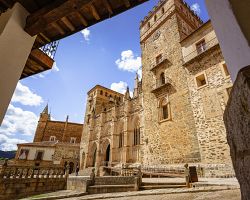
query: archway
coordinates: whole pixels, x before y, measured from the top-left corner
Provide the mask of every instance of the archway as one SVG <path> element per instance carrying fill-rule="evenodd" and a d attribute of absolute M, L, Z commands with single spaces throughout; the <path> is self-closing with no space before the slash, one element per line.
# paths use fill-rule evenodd
<path fill-rule="evenodd" d="M 73 173 L 74 171 L 74 164 L 75 163 L 71 162 L 69 164 L 69 174 Z"/>
<path fill-rule="evenodd" d="M 107 147 L 105 155 L 105 166 L 108 166 L 108 164 L 110 160 L 110 143 Z"/>

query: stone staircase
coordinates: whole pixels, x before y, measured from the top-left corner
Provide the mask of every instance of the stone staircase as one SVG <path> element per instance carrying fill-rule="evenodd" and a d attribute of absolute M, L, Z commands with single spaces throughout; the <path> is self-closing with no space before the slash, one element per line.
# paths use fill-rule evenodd
<path fill-rule="evenodd" d="M 88 194 L 92 194 L 109 193 L 122 192 L 135 191 L 135 181 L 134 177 L 96 177 L 95 181 L 95 185 L 91 186 L 88 186 Z"/>
<path fill-rule="evenodd" d="M 186 183 L 184 182 L 165 182 L 167 183 L 161 182 L 142 182 L 140 189 L 141 190 L 146 190 L 161 189 L 165 189 L 172 188 L 170 189 L 180 188 L 184 188 L 186 187 Z"/>
<path fill-rule="evenodd" d="M 91 173 L 93 168 L 95 167 L 88 167 L 90 168 L 86 168 L 84 169 L 79 171 L 79 175 L 82 176 L 90 176 Z"/>

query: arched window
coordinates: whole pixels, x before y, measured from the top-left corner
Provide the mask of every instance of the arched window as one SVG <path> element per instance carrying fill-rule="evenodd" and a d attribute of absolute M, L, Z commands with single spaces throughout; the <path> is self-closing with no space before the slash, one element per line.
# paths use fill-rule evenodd
<path fill-rule="evenodd" d="M 148 28 L 150 28 L 150 22 L 147 23 Z"/>
<path fill-rule="evenodd" d="M 165 84 L 165 76 L 163 71 L 160 75 L 160 81 L 161 85 Z"/>
<path fill-rule="evenodd" d="M 157 15 L 154 16 L 154 21 L 158 20 L 157 19 Z"/>
<path fill-rule="evenodd" d="M 164 14 L 165 10 L 163 6 L 161 10 L 162 14 Z"/>
<path fill-rule="evenodd" d="M 103 95 L 103 91 L 101 89 L 100 94 L 101 95 Z"/>
<path fill-rule="evenodd" d="M 119 135 L 119 148 L 122 148 L 124 144 L 124 135 L 122 131 Z"/>
<path fill-rule="evenodd" d="M 136 145 L 140 145 L 140 138 L 141 136 L 140 129 L 139 125 L 135 127 L 134 130 L 134 139 L 133 143 L 136 147 Z"/>
<path fill-rule="evenodd" d="M 165 98 L 160 102 L 159 113 L 159 117 L 160 121 L 165 120 L 171 119 L 170 118 L 170 105 L 166 98 Z"/>

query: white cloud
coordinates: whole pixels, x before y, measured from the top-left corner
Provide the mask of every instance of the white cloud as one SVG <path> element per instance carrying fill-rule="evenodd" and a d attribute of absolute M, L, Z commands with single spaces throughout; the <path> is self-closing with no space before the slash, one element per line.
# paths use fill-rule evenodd
<path fill-rule="evenodd" d="M 11 101 L 13 102 L 17 102 L 23 104 L 21 105 L 37 106 L 42 105 L 40 104 L 44 102 L 43 101 L 42 97 L 32 92 L 28 87 L 23 85 L 19 82 L 18 82 L 17 86 Z"/>
<path fill-rule="evenodd" d="M 10 138 L 5 135 L 0 135 L 0 149 L 4 151 L 9 151 L 18 149 L 17 148 L 17 144 L 22 143 L 27 143 L 27 141 L 25 140 L 13 138 Z"/>
<path fill-rule="evenodd" d="M 112 83 L 110 88 L 112 89 L 110 90 L 113 90 L 122 94 L 125 94 L 128 84 L 125 82 L 121 81 L 118 83 Z"/>
<path fill-rule="evenodd" d="M 10 135 L 19 134 L 26 135 L 30 136 L 33 135 L 36 129 L 37 124 L 38 120 L 38 116 L 32 112 L 28 111 L 25 111 L 20 108 L 16 107 L 11 104 L 10 104 L 4 119 L 0 128 L 0 136 L 1 134 L 6 135 Z"/>
<path fill-rule="evenodd" d="M 87 27 L 85 30 L 84 28 L 81 32 L 81 33 L 86 41 L 89 41 L 90 40 L 89 36 L 90 38 L 90 33 L 91 33 L 89 29 Z"/>
<path fill-rule="evenodd" d="M 140 68 L 142 66 L 141 57 L 135 57 L 135 56 L 132 50 L 126 50 L 128 51 L 123 51 L 121 54 L 121 58 L 117 60 L 115 62 L 119 69 L 126 71 L 133 72 L 137 72 Z"/>
<path fill-rule="evenodd" d="M 128 84 L 125 82 L 121 81 L 117 83 L 112 83 L 110 88 L 112 89 L 110 90 L 113 90 L 122 94 L 126 94 L 125 93 L 127 89 Z M 130 95 L 132 98 L 133 94 L 130 90 Z"/>
<path fill-rule="evenodd" d="M 195 3 L 191 5 L 191 10 L 192 10 L 198 15 L 202 14 L 201 13 L 201 9 L 199 4 L 197 3 Z"/>

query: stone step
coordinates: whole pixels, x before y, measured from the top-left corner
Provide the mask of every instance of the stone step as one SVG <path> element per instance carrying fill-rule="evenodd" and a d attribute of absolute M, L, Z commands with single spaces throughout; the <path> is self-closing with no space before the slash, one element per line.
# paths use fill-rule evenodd
<path fill-rule="evenodd" d="M 134 191 L 135 189 L 134 190 L 134 185 L 96 185 L 94 186 L 89 186 L 88 189 L 88 194 L 96 194 L 107 193 L 124 192 Z"/>
<path fill-rule="evenodd" d="M 141 186 L 142 185 L 143 186 L 147 186 L 154 185 L 152 186 L 157 185 L 184 185 L 185 187 L 186 183 L 184 182 L 142 182 Z"/>
<path fill-rule="evenodd" d="M 146 190 L 161 189 L 166 189 L 170 188 L 168 189 L 184 188 L 187 186 L 185 185 L 149 185 L 145 186 L 141 186 L 140 189 L 142 190 Z"/>

